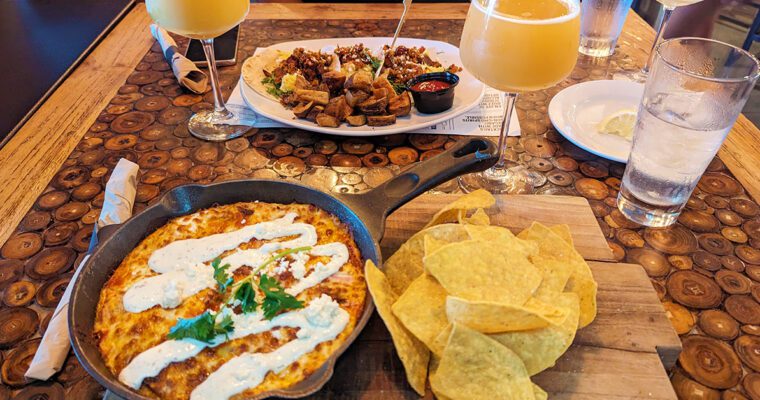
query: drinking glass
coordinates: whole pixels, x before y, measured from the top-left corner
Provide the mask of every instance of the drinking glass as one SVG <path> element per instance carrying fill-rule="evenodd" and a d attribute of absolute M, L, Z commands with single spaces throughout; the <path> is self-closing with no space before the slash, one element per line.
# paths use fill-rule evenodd
<path fill-rule="evenodd" d="M 656 34 L 654 42 L 645 66 L 641 70 L 634 73 L 633 78 L 636 81 L 642 83 L 647 79 L 653 60 L 655 52 L 655 49 L 661 41 L 664 33 L 665 28 L 673 12 L 677 7 L 690 5 L 703 1 L 701 0 L 655 0 L 663 5 L 663 10 L 658 19 L 657 23 Z"/>
<path fill-rule="evenodd" d="M 614 53 L 616 43 L 620 34 L 625 20 L 633 0 L 585 0 L 582 2 L 581 19 L 581 31 L 579 51 L 583 54 L 595 57 L 607 57 Z"/>
<path fill-rule="evenodd" d="M 679 38 L 662 42 L 656 49 L 651 73 L 646 83 L 635 126 L 632 148 L 618 196 L 618 208 L 629 219 L 645 226 L 664 227 L 674 223 L 705 170 L 715 155 L 745 104 L 758 77 L 758 61 L 753 55 L 739 48 L 717 41 L 699 38 Z"/>
<path fill-rule="evenodd" d="M 201 139 L 212 141 L 221 141 L 231 139 L 242 135 L 251 127 L 238 125 L 236 116 L 226 108 L 219 84 L 213 45 L 213 39 L 232 29 L 243 21 L 249 10 L 249 0 L 146 0 L 146 5 L 148 12 L 154 21 L 160 26 L 171 32 L 201 41 L 207 61 L 214 99 L 214 109 L 196 112 L 188 122 L 188 128 L 191 134 Z"/>
<path fill-rule="evenodd" d="M 463 64 L 476 78 L 487 85 L 506 93 L 506 103 L 498 145 L 500 156 L 495 166 L 483 172 L 466 175 L 460 178 L 460 186 L 467 192 L 482 188 L 494 193 L 513 192 L 517 189 L 533 185 L 530 175 L 524 167 L 508 165 L 506 158 L 507 136 L 511 114 L 519 91 L 541 90 L 553 86 L 565 78 L 572 70 L 577 61 L 580 23 L 580 6 L 577 0 L 472 0 L 467 16 L 460 43 L 460 52 Z"/>

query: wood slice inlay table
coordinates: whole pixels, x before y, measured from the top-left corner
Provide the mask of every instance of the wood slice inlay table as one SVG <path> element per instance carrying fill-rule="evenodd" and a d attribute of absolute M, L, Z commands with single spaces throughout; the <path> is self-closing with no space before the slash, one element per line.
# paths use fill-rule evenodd
<path fill-rule="evenodd" d="M 31 207 L 0 249 L 0 348 L 2 356 L 0 400 L 10 397 L 89 398 L 98 393 L 100 387 L 85 375 L 74 357 L 69 357 L 64 370 L 52 382 L 30 384 L 22 377 L 75 265 L 81 261 L 103 202 L 103 189 L 116 162 L 124 157 L 141 165 L 135 212 L 139 212 L 169 189 L 189 182 L 205 183 L 244 178 L 284 179 L 339 193 L 359 192 L 378 185 L 412 162 L 431 157 L 460 139 L 455 136 L 397 135 L 362 139 L 320 135 L 294 129 L 251 129 L 246 136 L 224 143 L 205 143 L 189 135 L 186 122 L 193 112 L 212 107 L 212 94 L 194 95 L 179 87 L 155 44 L 126 78 Z M 586 80 L 605 79 L 620 70 L 639 69 L 651 43 L 651 31 L 638 17 L 630 16 L 614 56 L 603 60 L 581 58 L 571 76 L 551 89 L 523 94 L 517 102 L 523 137 L 510 138 L 510 159 L 528 166 L 535 179 L 534 193 L 586 197 L 616 261 L 642 264 L 685 346 L 672 375 L 673 388 L 684 399 L 702 392 L 703 398 L 760 398 L 760 304 L 760 207 L 750 194 L 757 192 L 751 177 L 760 171 L 742 167 L 734 142 L 753 147 L 745 134 L 731 136 L 720 157 L 713 160 L 677 224 L 667 229 L 647 229 L 627 221 L 615 207 L 624 165 L 595 157 L 568 142 L 553 129 L 546 113 L 549 100 L 563 88 Z M 331 19 L 249 19 L 243 23 L 237 66 L 221 68 L 220 85 L 227 96 L 238 80 L 241 62 L 257 48 L 284 41 L 332 37 L 391 36 L 397 21 L 386 15 L 377 19 L 353 19 L 372 13 L 331 4 L 336 10 Z M 463 23 L 462 4 L 449 11 L 442 7 L 429 9 L 457 15 L 448 19 L 410 19 L 401 35 L 458 43 Z M 144 22 L 144 7 L 126 18 L 129 23 Z M 438 192 L 457 192 L 455 181 L 440 185 Z M 267 15 L 274 17 L 283 5 L 276 6 Z M 384 328 L 369 326 L 368 331 L 380 331 Z M 749 130 L 741 120 L 739 130 Z M 304 14 L 315 5 L 304 5 Z M 361 370 L 361 357 L 354 364 Z M 349 390 L 342 397 L 353 398 Z"/>

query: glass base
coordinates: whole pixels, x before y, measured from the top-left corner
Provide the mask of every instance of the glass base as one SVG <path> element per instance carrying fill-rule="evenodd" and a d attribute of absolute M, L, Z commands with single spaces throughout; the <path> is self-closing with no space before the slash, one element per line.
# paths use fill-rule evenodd
<path fill-rule="evenodd" d="M 638 224 L 650 227 L 666 227 L 675 223 L 684 205 L 662 206 L 649 204 L 637 198 L 622 186 L 617 198 L 617 205 L 620 212 L 628 219 Z"/>
<path fill-rule="evenodd" d="M 522 166 L 518 165 L 510 167 L 493 167 L 482 172 L 465 175 L 459 178 L 459 184 L 463 191 L 469 193 L 479 189 L 483 189 L 493 194 L 528 194 L 533 192 L 533 180 L 528 170 Z"/>
<path fill-rule="evenodd" d="M 238 122 L 233 113 L 225 109 L 221 111 L 203 110 L 198 112 L 193 115 L 188 122 L 188 128 L 191 134 L 200 139 L 210 141 L 224 141 L 236 138 L 241 136 L 251 129 L 251 126 L 235 125 Z"/>
<path fill-rule="evenodd" d="M 593 57 L 607 57 L 613 55 L 615 50 L 616 40 L 604 39 L 597 39 L 585 37 L 581 37 L 579 48 L 579 53 Z"/>

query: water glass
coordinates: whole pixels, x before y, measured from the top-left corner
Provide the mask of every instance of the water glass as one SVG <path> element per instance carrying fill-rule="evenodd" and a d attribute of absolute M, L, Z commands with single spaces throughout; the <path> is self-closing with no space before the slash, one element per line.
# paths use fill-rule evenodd
<path fill-rule="evenodd" d="M 618 208 L 629 219 L 640 224 L 653 227 L 664 227 L 674 223 L 705 170 L 717 152 L 745 104 L 758 77 L 758 61 L 753 55 L 741 49 L 718 41 L 699 38 L 678 38 L 665 41 L 658 45 L 652 67 L 639 108 L 632 147 L 618 197 Z"/>
<path fill-rule="evenodd" d="M 614 53 L 615 46 L 622 29 L 623 25 L 633 0 L 585 0 L 580 4 L 582 5 L 581 16 L 581 34 L 579 50 L 582 54 L 597 57 L 607 57 Z"/>

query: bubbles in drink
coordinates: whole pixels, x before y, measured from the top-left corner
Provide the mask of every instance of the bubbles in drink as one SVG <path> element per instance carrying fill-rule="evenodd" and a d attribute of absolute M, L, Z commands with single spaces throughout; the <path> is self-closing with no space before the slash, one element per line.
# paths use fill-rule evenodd
<path fill-rule="evenodd" d="M 718 123 L 725 123 L 723 106 L 702 93 L 686 92 L 678 92 L 667 94 L 655 94 L 642 104 L 634 134 L 634 145 L 637 150 L 632 152 L 623 180 L 623 184 L 631 194 L 641 201 L 653 205 L 666 207 L 685 203 L 702 174 L 720 147 L 732 124 L 722 127 L 714 126 Z"/>

